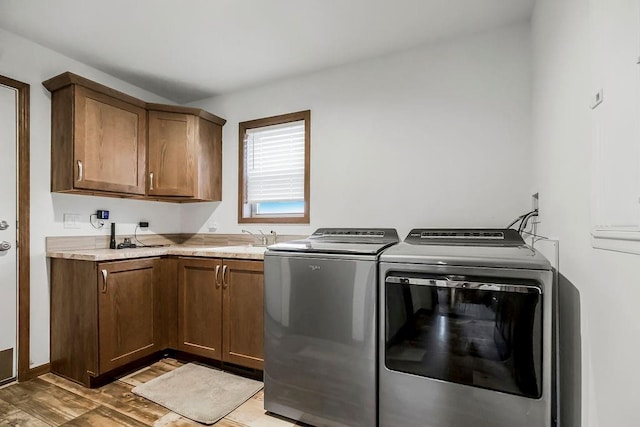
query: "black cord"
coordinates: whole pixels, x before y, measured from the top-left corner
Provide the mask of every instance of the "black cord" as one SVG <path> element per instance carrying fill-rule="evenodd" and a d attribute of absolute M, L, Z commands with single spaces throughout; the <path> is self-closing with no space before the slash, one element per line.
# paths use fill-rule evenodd
<path fill-rule="evenodd" d="M 535 216 L 538 216 L 538 210 L 536 209 L 526 214 L 526 215 L 523 219 L 518 229 L 518 232 L 521 233 L 525 230 L 529 219 Z"/>
<path fill-rule="evenodd" d="M 514 224 L 522 219 L 527 215 L 525 214 L 523 214 L 515 219 L 506 227 L 507 229 L 511 228 Z"/>
<path fill-rule="evenodd" d="M 97 221 L 97 218 L 97 214 L 90 214 L 89 219 L 90 217 L 90 223 L 94 228 L 99 229 L 103 228 L 104 224 L 104 221 L 100 220 L 98 221 L 97 222 L 98 225 L 95 224 L 93 218 L 95 216 Z"/>
<path fill-rule="evenodd" d="M 141 245 L 142 246 L 147 246 L 147 245 L 140 241 L 137 237 L 137 231 L 139 227 L 139 225 L 136 225 L 136 227 L 134 231 L 134 235 L 135 241 Z"/>
<path fill-rule="evenodd" d="M 533 210 L 522 215 L 521 215 L 512 221 L 506 228 L 510 228 L 519 221 L 521 221 L 521 223 L 519 227 L 518 226 L 518 231 L 520 231 L 520 226 L 522 226 L 522 223 L 528 215 L 534 214 L 535 212 L 537 216 L 537 209 L 535 209 Z"/>

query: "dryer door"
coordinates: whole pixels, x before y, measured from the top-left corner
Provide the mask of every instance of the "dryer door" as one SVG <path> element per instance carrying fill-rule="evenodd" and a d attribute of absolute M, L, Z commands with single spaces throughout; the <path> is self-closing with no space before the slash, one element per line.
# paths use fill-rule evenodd
<path fill-rule="evenodd" d="M 534 281 L 499 278 L 441 275 L 396 272 L 385 277 L 386 318 L 384 364 L 390 370 L 537 399 L 542 393 L 542 285 Z"/>

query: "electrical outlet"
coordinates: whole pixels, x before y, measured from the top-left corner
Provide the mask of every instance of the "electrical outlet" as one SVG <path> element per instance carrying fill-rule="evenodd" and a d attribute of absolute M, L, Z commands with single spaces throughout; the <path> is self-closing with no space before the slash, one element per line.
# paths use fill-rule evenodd
<path fill-rule="evenodd" d="M 139 223 L 139 227 L 141 228 L 145 228 L 149 227 L 149 222 L 147 221 L 140 221 Z"/>
<path fill-rule="evenodd" d="M 66 229 L 77 229 L 81 228 L 80 223 L 80 218 L 81 218 L 80 214 L 66 213 L 63 216 L 63 227 Z"/>

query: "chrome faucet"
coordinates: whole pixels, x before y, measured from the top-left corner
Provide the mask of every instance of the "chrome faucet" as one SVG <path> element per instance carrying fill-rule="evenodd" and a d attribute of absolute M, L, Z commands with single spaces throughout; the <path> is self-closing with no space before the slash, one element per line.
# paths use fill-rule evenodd
<path fill-rule="evenodd" d="M 273 237 L 273 244 L 276 244 L 277 242 L 277 233 L 273 230 L 271 230 L 270 233 Z"/>
<path fill-rule="evenodd" d="M 261 235 L 261 237 L 247 230 L 244 229 L 240 230 L 244 233 L 248 233 L 249 234 L 256 239 L 257 242 L 260 242 L 255 246 L 267 246 L 268 242 L 267 236 L 261 231 L 263 230 L 258 230 Z"/>

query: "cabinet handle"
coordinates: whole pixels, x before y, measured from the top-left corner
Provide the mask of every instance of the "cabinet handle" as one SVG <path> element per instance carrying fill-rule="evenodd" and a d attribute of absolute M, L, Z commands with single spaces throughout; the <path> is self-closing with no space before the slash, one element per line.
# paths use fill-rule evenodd
<path fill-rule="evenodd" d="M 81 160 L 79 160 L 77 161 L 78 169 L 78 181 L 82 181 L 83 179 L 83 165 Z"/>
<path fill-rule="evenodd" d="M 215 284 L 216 288 L 219 288 L 220 286 L 219 277 L 220 265 L 217 265 L 215 271 Z"/>
<path fill-rule="evenodd" d="M 102 294 L 107 292 L 107 280 L 108 272 L 106 269 L 102 269 L 101 271 L 103 278 Z"/>
<path fill-rule="evenodd" d="M 222 276 L 222 280 L 223 288 L 228 288 L 228 280 L 227 282 L 228 276 L 226 275 L 227 269 L 227 265 L 224 265 L 223 267 Z"/>
<path fill-rule="evenodd" d="M 152 172 L 149 173 L 150 179 L 150 185 L 149 190 L 153 190 L 154 188 L 153 181 L 154 177 L 154 173 Z"/>

